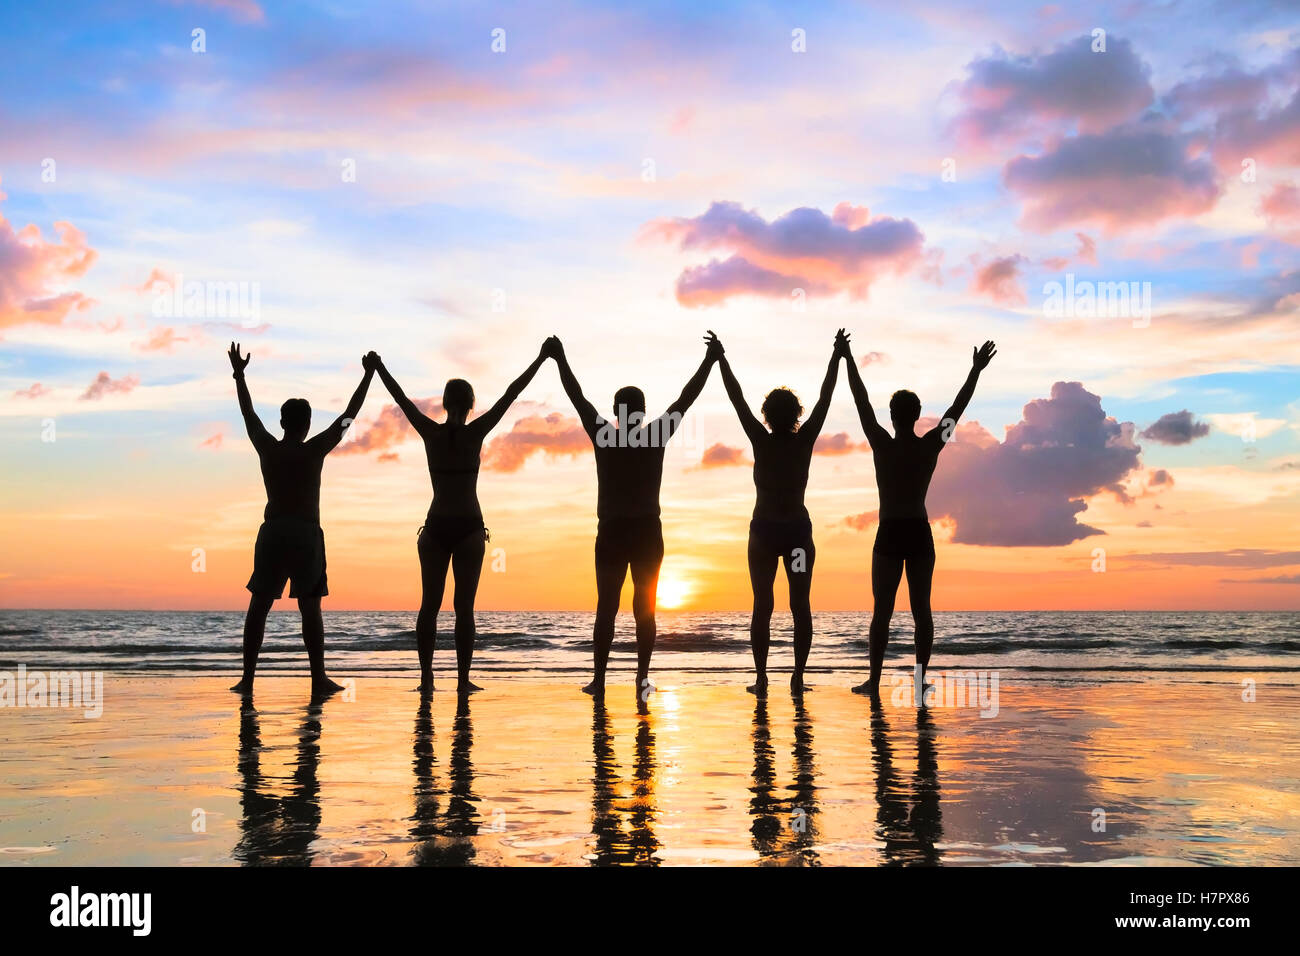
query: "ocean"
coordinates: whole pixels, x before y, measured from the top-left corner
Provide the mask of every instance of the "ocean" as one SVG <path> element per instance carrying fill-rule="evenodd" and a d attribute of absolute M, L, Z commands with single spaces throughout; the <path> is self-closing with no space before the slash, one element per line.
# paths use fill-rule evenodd
<path fill-rule="evenodd" d="M 1270 682 L 1300 685 L 1300 614 L 1293 612 L 979 612 L 938 612 L 932 669 L 995 670 L 1041 681 L 1213 681 L 1230 672 L 1268 672 Z M 0 610 L 0 669 L 75 669 L 178 674 L 238 674 L 243 612 Z M 591 670 L 591 612 L 482 612 L 478 613 L 474 674 L 484 678 L 514 674 L 578 679 Z M 747 612 L 661 612 L 653 669 L 692 682 L 733 682 L 751 669 Z M 414 611 L 325 611 L 327 666 L 334 675 L 415 676 Z M 814 641 L 809 667 L 811 674 L 857 676 L 867 667 L 869 613 L 829 612 L 814 615 Z M 296 610 L 271 614 L 258 673 L 306 673 Z M 775 615 L 769 667 L 774 676 L 788 671 L 792 657 L 789 616 Z M 887 667 L 909 668 L 912 654 L 910 615 L 895 614 Z M 635 663 L 632 620 L 626 613 L 619 620 L 610 671 L 631 670 Z M 435 670 L 454 670 L 450 612 L 442 612 Z"/>

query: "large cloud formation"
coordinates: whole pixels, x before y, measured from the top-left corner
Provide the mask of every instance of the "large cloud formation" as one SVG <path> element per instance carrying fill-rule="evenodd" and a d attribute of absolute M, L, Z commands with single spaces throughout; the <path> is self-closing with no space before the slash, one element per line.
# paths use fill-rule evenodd
<path fill-rule="evenodd" d="M 1133 425 L 1118 422 L 1103 411 L 1099 397 L 1076 382 L 1056 382 L 1048 399 L 1037 399 L 1024 406 L 1021 422 L 1009 428 L 1002 442 L 977 424 L 962 425 L 942 456 L 929 492 L 928 505 L 932 517 L 949 516 L 955 523 L 953 540 L 958 543 L 995 546 L 1061 546 L 1104 531 L 1077 521 L 1077 516 L 1088 509 L 1087 498 L 1106 491 L 1128 501 L 1123 481 L 1141 467 L 1139 446 L 1133 442 Z"/>
<path fill-rule="evenodd" d="M 845 292 L 854 297 L 866 297 L 872 284 L 883 275 L 905 273 L 921 259 L 924 235 L 913 221 L 882 216 L 872 218 L 866 208 L 840 202 L 830 216 L 815 208 L 799 207 L 770 222 L 735 202 L 714 202 L 698 217 L 654 220 L 644 230 L 645 235 L 677 243 L 683 251 L 724 251 L 728 257 L 685 269 L 676 283 L 676 297 L 683 306 L 694 307 L 721 304 L 731 297 L 742 294 L 788 298 L 796 288 L 812 295 Z"/>
<path fill-rule="evenodd" d="M 31 223 L 16 232 L 5 216 L 0 215 L 0 328 L 29 323 L 59 324 L 73 309 L 84 310 L 94 303 L 78 291 L 56 291 L 69 280 L 83 275 L 95 260 L 97 253 L 87 245 L 85 235 L 69 222 L 55 221 L 54 228 L 59 237 L 58 242 L 49 242 L 43 238 L 38 227 Z M 0 202 L 8 197 L 0 190 Z"/>
<path fill-rule="evenodd" d="M 1141 432 L 1141 437 L 1166 445 L 1185 445 L 1196 439 L 1210 434 L 1210 427 L 1208 423 L 1196 421 L 1193 414 L 1185 409 L 1180 411 L 1165 414 Z"/>
<path fill-rule="evenodd" d="M 964 147 L 990 152 L 1020 147 L 1003 168 L 1003 182 L 1023 203 L 1022 225 L 1040 232 L 1092 223 L 1109 234 L 1136 229 L 1171 218 L 1197 216 L 1213 208 L 1224 193 L 1224 177 L 1240 174 L 1246 160 L 1275 167 L 1290 167 L 1300 153 L 1300 50 L 1291 50 L 1276 62 L 1258 69 L 1245 68 L 1229 55 L 1216 56 L 1212 73 L 1204 66 L 1157 98 L 1149 80 L 1150 72 L 1127 40 L 1109 35 L 1102 52 L 1090 36 L 1082 36 L 1045 54 L 1014 55 L 998 50 L 969 64 L 967 78 L 956 87 L 960 108 L 951 125 L 953 136 Z"/>
<path fill-rule="evenodd" d="M 1149 106 L 1154 98 L 1148 70 L 1125 38 L 1109 38 L 1104 52 L 1094 52 L 1092 36 L 1082 36 L 1042 55 L 1013 55 L 999 49 L 968 64 L 969 75 L 957 91 L 963 107 L 952 126 L 960 143 L 974 145 L 1017 138 L 1053 124 L 1076 126 L 1086 132 L 1096 132 L 1132 116 Z"/>
<path fill-rule="evenodd" d="M 1223 190 L 1213 164 L 1206 157 L 1192 157 L 1189 139 L 1158 124 L 1136 124 L 1060 140 L 1053 148 L 1037 156 L 1020 155 L 1004 167 L 1004 183 L 1024 201 L 1022 224 L 1031 229 L 1047 231 L 1088 222 L 1108 233 L 1173 217 L 1194 216 L 1212 209 Z"/>

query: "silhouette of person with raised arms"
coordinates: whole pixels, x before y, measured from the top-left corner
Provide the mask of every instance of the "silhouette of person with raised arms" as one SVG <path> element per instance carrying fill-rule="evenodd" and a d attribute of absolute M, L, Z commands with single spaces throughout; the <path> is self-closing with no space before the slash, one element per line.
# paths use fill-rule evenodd
<path fill-rule="evenodd" d="M 843 328 L 837 333 L 832 356 L 815 406 L 801 427 L 799 420 L 803 409 L 795 393 L 787 388 L 775 388 L 766 395 L 761 409 L 767 428 L 753 415 L 724 353 L 718 358 L 724 385 L 753 449 L 756 502 L 750 526 L 748 545 L 748 566 L 754 598 L 750 631 L 757 680 L 748 690 L 759 695 L 766 692 L 771 619 L 774 608 L 773 586 L 778 564 L 784 561 L 794 626 L 795 665 L 790 684 L 793 693 L 805 691 L 804 672 L 812 641 L 810 591 L 815 553 L 811 522 L 804 500 L 814 443 L 822 429 L 837 380 L 839 360 L 847 355 L 847 340 Z"/>
<path fill-rule="evenodd" d="M 406 395 L 377 355 L 376 364 L 379 376 L 404 415 L 423 440 L 433 491 L 433 499 L 419 534 L 417 547 L 421 570 L 422 598 L 416 626 L 417 648 L 421 676 L 419 691 L 429 693 L 434 687 L 432 665 L 436 639 L 438 613 L 442 603 L 449 564 L 454 575 L 455 640 L 459 694 L 481 690 L 469 680 L 475 639 L 474 607 L 488 536 L 477 495 L 477 483 L 483 442 L 536 374 L 546 355 L 540 354 L 487 412 L 468 422 L 468 417 L 474 406 L 474 392 L 468 381 L 451 378 L 444 387 L 442 404 L 447 416 L 443 423 L 426 416 Z"/>
<path fill-rule="evenodd" d="M 310 439 L 311 406 L 304 398 L 290 398 L 281 407 L 282 440 L 275 439 L 266 429 L 254 409 L 244 374 L 252 355 L 241 356 L 238 343 L 232 342 L 228 353 L 248 436 L 257 452 L 267 496 L 264 518 L 255 543 L 254 569 L 247 586 L 252 595 L 246 615 L 243 638 L 243 678 L 230 689 L 241 694 L 251 694 L 268 612 L 289 581 L 291 599 L 296 597 L 302 618 L 302 632 L 310 663 L 313 696 L 328 695 L 343 688 L 326 676 L 324 665 L 324 632 L 320 598 L 328 594 L 324 539 L 319 516 L 320 484 L 324 458 L 338 445 L 363 404 L 378 359 L 372 351 L 362 358 L 364 375 L 343 413 L 321 432 Z"/>
<path fill-rule="evenodd" d="M 971 399 L 981 373 L 996 353 L 995 343 L 988 341 L 973 350 L 971 371 L 958 394 L 937 425 L 921 436 L 913 431 L 922 411 L 919 398 L 911 391 L 901 389 L 892 395 L 889 404 L 894 433 L 892 437 L 879 423 L 846 340 L 844 347 L 851 389 L 865 434 L 872 449 L 880 504 L 878 529 L 873 549 L 872 582 L 874 606 L 870 629 L 870 675 L 867 681 L 851 689 L 858 693 L 877 694 L 888 637 L 889 624 L 902 574 L 906 571 L 913 620 L 916 659 L 923 676 L 930 659 L 934 631 L 930 600 L 935 551 L 924 500 L 940 454 Z"/>
<path fill-rule="evenodd" d="M 721 356 L 721 347 L 710 332 L 704 359 L 679 396 L 659 418 L 647 420 L 645 396 L 639 388 L 625 385 L 614 394 L 615 421 L 604 420 L 584 395 L 557 337 L 548 339 L 542 350 L 556 360 L 564 388 L 594 448 L 598 483 L 598 529 L 595 544 L 595 563 L 598 600 L 593 632 L 594 676 L 583 692 L 603 695 L 607 665 L 623 583 L 630 568 L 634 588 L 633 601 L 638 659 L 636 682 L 638 701 L 642 701 L 656 636 L 655 614 L 658 577 L 664 553 L 659 500 L 665 448 L 704 386 L 713 363 Z"/>

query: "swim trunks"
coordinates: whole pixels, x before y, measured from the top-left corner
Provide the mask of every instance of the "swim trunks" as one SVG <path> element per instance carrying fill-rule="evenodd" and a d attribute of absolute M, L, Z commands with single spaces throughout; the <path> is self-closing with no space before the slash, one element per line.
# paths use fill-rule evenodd
<path fill-rule="evenodd" d="M 318 524 L 297 517 L 280 517 L 265 520 L 259 530 L 255 544 L 254 569 L 246 587 L 251 593 L 280 599 L 286 581 L 290 582 L 289 598 L 320 597 L 328 595 L 324 536 Z"/>
<path fill-rule="evenodd" d="M 880 520 L 873 550 L 877 554 L 906 560 L 933 559 L 935 554 L 932 532 L 928 519 L 922 518 L 890 518 Z"/>
<path fill-rule="evenodd" d="M 657 564 L 663 561 L 664 548 L 660 518 L 656 515 L 599 518 L 595 546 L 595 555 L 597 563 L 624 566 L 630 564 Z"/>

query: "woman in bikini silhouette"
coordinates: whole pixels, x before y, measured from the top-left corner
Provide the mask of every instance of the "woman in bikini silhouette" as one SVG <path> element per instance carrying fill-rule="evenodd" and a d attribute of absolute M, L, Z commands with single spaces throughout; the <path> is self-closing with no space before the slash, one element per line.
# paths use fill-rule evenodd
<path fill-rule="evenodd" d="M 380 359 L 376 368 L 380 378 L 424 443 L 434 496 L 418 539 L 422 586 L 422 600 L 416 627 L 418 653 L 421 675 L 420 692 L 427 692 L 433 689 L 432 662 L 436 637 L 438 612 L 442 603 L 449 564 L 454 574 L 455 641 L 458 671 L 458 693 L 468 693 L 482 689 L 469 681 L 475 635 L 474 606 L 488 536 L 476 492 L 482 443 L 535 374 L 546 356 L 539 355 L 487 412 L 470 421 L 466 420 L 474 406 L 474 391 L 463 379 L 448 380 L 441 400 L 447 421 L 438 423 L 424 414 L 405 394 Z"/>
<path fill-rule="evenodd" d="M 762 695 L 768 686 L 766 668 L 774 603 L 773 585 L 779 561 L 784 562 L 794 625 L 795 664 L 791 679 L 791 691 L 800 694 L 805 688 L 803 676 L 812 641 L 810 590 L 815 553 L 811 522 L 804 500 L 813 447 L 824 423 L 837 378 L 839 360 L 847 351 L 843 328 L 836 335 L 834 350 L 815 406 L 801 427 L 799 420 L 803 410 L 796 395 L 787 388 L 776 388 L 766 396 L 761 410 L 768 429 L 753 415 L 724 354 L 719 361 L 726 391 L 751 442 L 754 459 L 753 475 L 757 495 L 749 532 L 748 561 L 754 598 L 751 622 L 751 645 L 758 679 L 747 690 Z"/>

